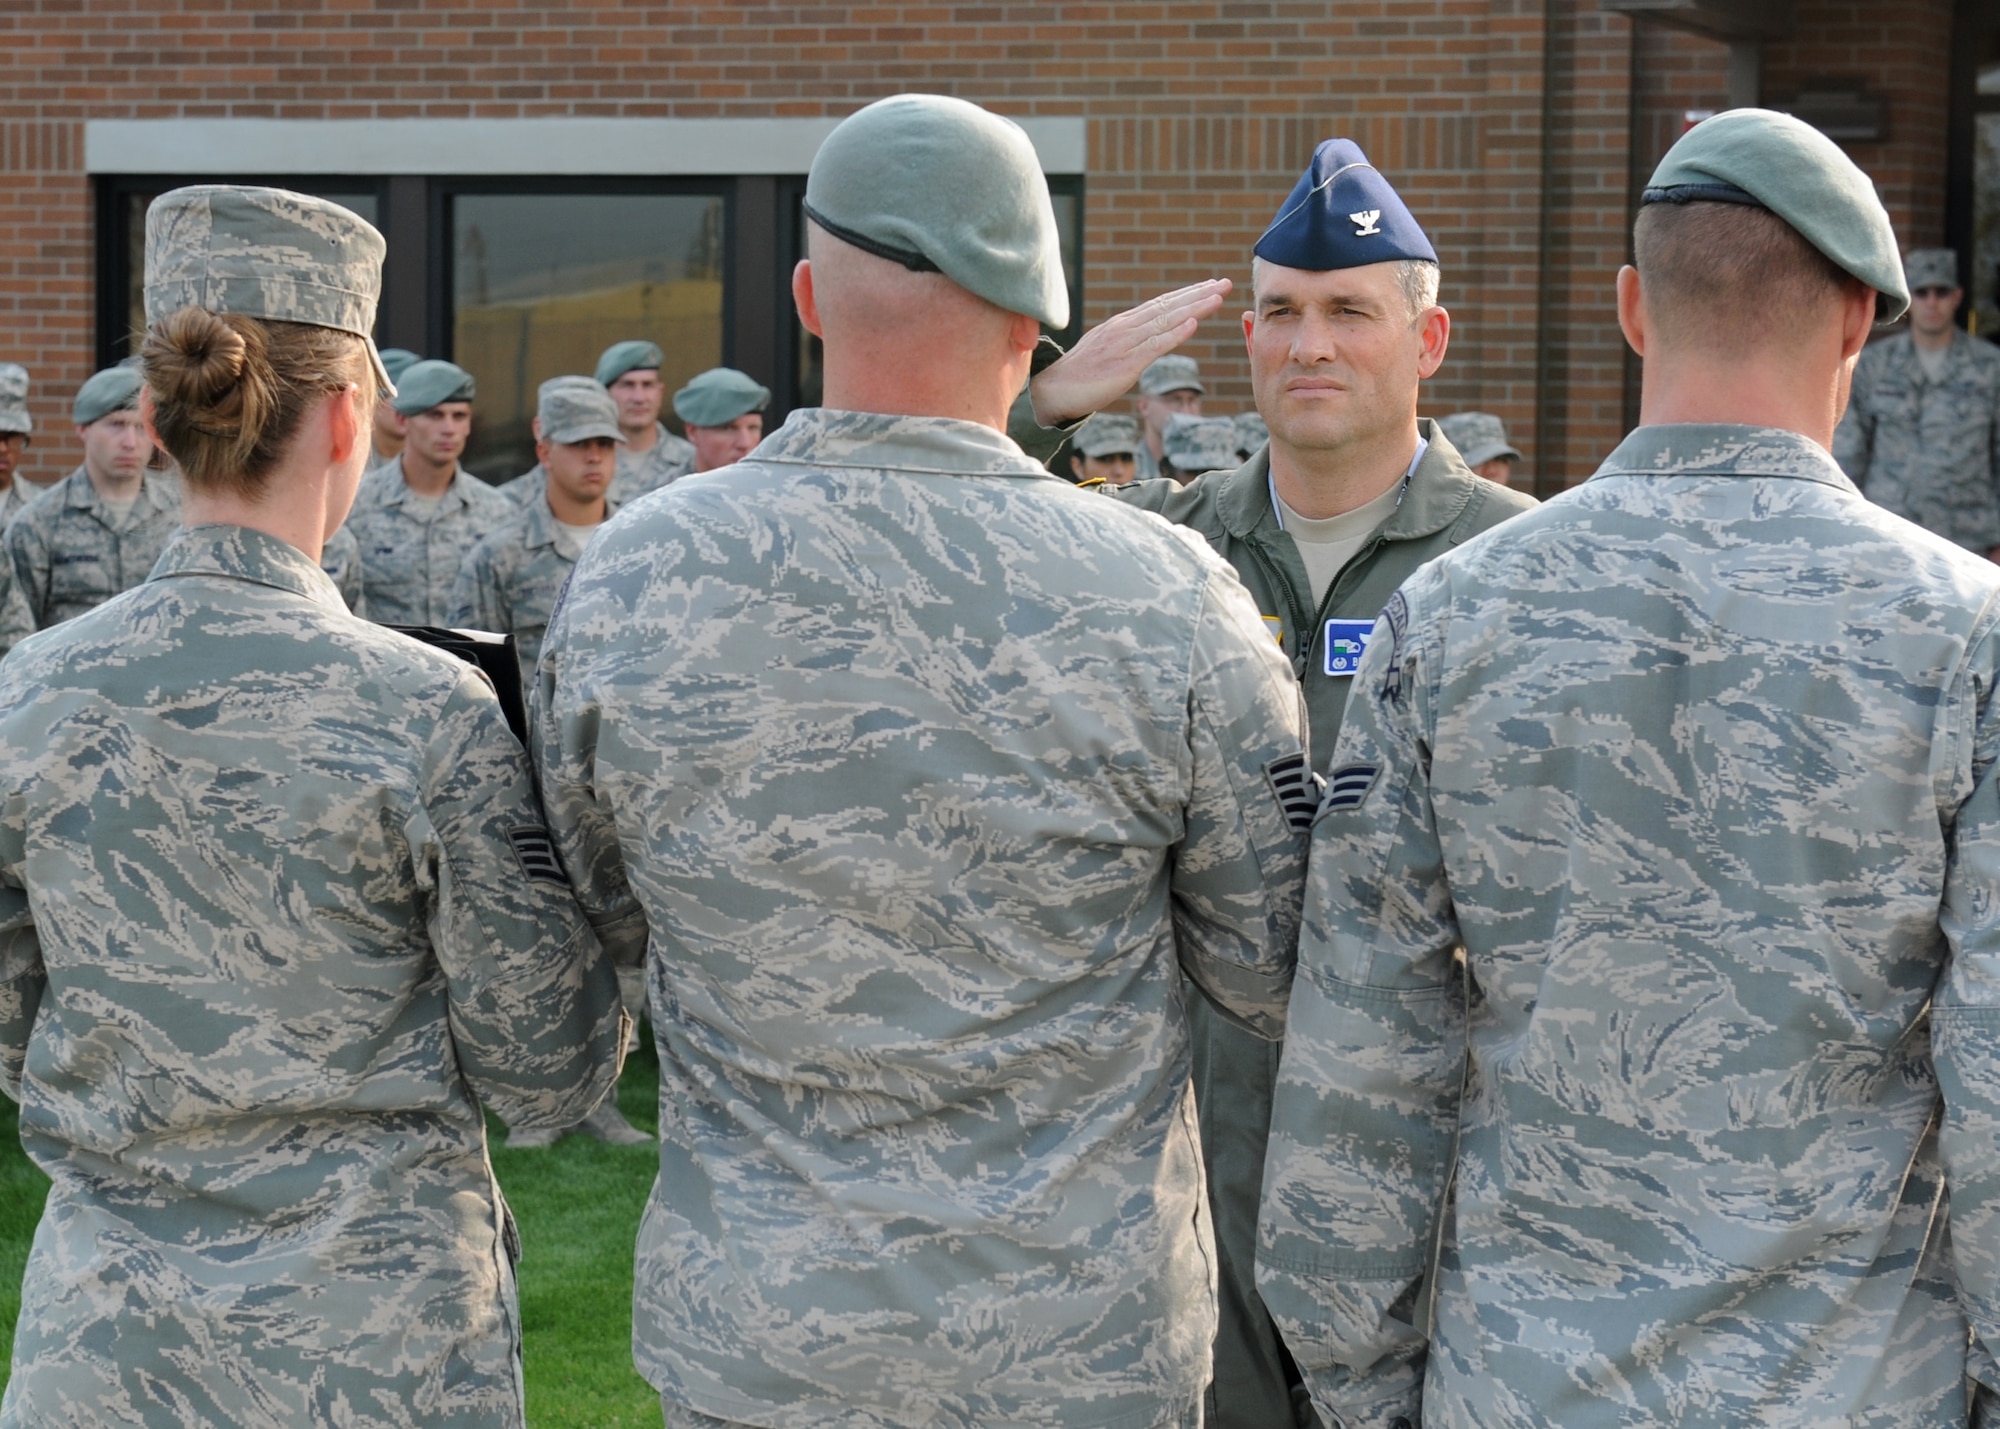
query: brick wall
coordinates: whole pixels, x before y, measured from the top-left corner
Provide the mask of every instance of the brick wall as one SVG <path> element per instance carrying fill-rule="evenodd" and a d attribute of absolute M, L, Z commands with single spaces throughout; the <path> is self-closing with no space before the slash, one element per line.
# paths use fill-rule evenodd
<path fill-rule="evenodd" d="M 0 202 L 0 354 L 34 370 L 39 438 L 29 469 L 53 477 L 77 458 L 62 415 L 91 362 L 92 213 L 81 161 L 82 120 L 176 115 L 305 118 L 591 115 L 688 117 L 840 114 L 884 93 L 920 88 L 953 93 L 1015 115 L 1080 115 L 1089 122 L 1084 306 L 1092 322 L 1158 290 L 1219 273 L 1247 288 L 1249 247 L 1323 136 L 1353 136 L 1404 193 L 1439 247 L 1455 327 L 1450 357 L 1424 399 L 1431 413 L 1472 405 L 1500 413 L 1548 487 L 1585 475 L 1625 428 L 1628 378 L 1608 299 L 1610 275 L 1623 256 L 1635 151 L 1650 153 L 1689 94 L 1710 92 L 1720 71 L 1699 42 L 1602 14 L 1595 0 L 1374 0 L 1250 3 L 639 5 L 616 0 L 139 0 L 16 0 L 0 11 L 15 84 L 0 100 L 0 149 L 13 182 Z M 1935 231 L 1943 97 L 1925 70 L 1948 37 L 1948 0 L 1865 7 L 1856 0 L 1801 0 L 1801 14 L 1840 11 L 1845 19 L 1769 56 L 1769 84 L 1843 65 L 1891 94 L 1893 131 L 1880 159 L 1900 223 Z M 1190 345 L 1211 375 L 1215 411 L 1250 403 L 1235 302 Z"/>

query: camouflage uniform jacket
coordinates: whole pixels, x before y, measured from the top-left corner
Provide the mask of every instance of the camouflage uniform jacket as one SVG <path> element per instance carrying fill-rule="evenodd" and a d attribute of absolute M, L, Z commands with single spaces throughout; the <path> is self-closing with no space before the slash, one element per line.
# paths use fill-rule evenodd
<path fill-rule="evenodd" d="M 5 536 L 15 580 L 39 630 L 80 615 L 144 581 L 181 520 L 178 477 L 146 471 L 135 503 L 122 526 L 113 526 L 114 517 L 92 483 L 82 466 L 38 496 L 7 525 Z"/>
<path fill-rule="evenodd" d="M 2000 347 L 1955 331 L 1941 378 L 1932 382 L 1919 361 L 1911 336 L 1906 331 L 1868 346 L 1856 366 L 1848 408 L 1835 434 L 1834 455 L 1871 500 L 1967 548 L 1983 553 L 2000 544 Z"/>
<path fill-rule="evenodd" d="M 1738 425 L 1642 427 L 1582 486 L 1426 567 L 1405 583 L 1364 659 L 1313 834 L 1307 910 L 1272 1133 L 1258 1255 L 1260 1285 L 1325 1413 L 1348 1429 L 1426 1426 L 1965 1426 L 1968 1362 L 1991 1385 L 2000 1329 L 2000 668 L 2000 570 L 1866 502 L 1822 448 L 1790 432 Z M 1422 1285 L 1437 1245 L 1434 1309 Z"/>
<path fill-rule="evenodd" d="M 618 447 L 616 471 L 610 494 L 621 504 L 669 484 L 692 471 L 695 454 L 692 443 L 669 432 L 663 423 L 656 423 L 656 441 L 646 452 L 634 451 L 622 444 Z"/>
<path fill-rule="evenodd" d="M 17 474 L 8 487 L 0 493 L 0 531 L 4 528 L 15 516 L 35 499 L 49 489 L 47 485 L 39 485 L 26 481 Z"/>
<path fill-rule="evenodd" d="M 1328 622 L 1335 621 L 1333 639 L 1373 621 L 1396 588 L 1422 564 L 1535 504 L 1534 499 L 1473 475 L 1433 421 L 1424 418 L 1418 428 L 1430 444 L 1409 479 L 1407 493 L 1394 512 L 1352 558 L 1317 604 L 1295 542 L 1282 530 L 1272 504 L 1267 445 L 1236 470 L 1210 472 L 1183 486 L 1162 478 L 1106 489 L 1116 498 L 1156 512 L 1203 535 L 1247 585 L 1302 684 L 1310 719 L 1310 750 L 1322 772 L 1335 742 L 1352 677 L 1352 657 L 1329 647 Z"/>
<path fill-rule="evenodd" d="M 545 500 L 538 499 L 488 535 L 470 552 L 454 586 L 448 626 L 514 634 L 527 690 L 537 661 L 550 615 L 581 550 L 555 520 Z"/>
<path fill-rule="evenodd" d="M 486 684 L 468 666 L 350 616 L 323 571 L 294 547 L 241 527 L 203 526 L 179 535 L 144 586 L 57 630 L 29 638 L 0 667 L 0 1085 L 21 1103 L 22 1144 L 53 1183 L 27 1268 L 4 1425 L 520 1425 L 519 1334 L 504 1208 L 489 1168 L 479 1098 L 513 1124 L 565 1125 L 589 1109 L 614 1080 L 624 1032 L 614 976 L 551 858 L 525 760 Z"/>
<path fill-rule="evenodd" d="M 358 541 L 344 524 L 326 540 L 321 555 L 321 567 L 333 581 L 351 613 L 367 618 L 367 614 Z"/>
<path fill-rule="evenodd" d="M 418 499 L 405 482 L 400 460 L 364 475 L 345 527 L 359 542 L 368 618 L 389 625 L 439 625 L 450 612 L 453 585 L 469 551 L 492 530 L 515 514 L 517 508 L 493 487 L 459 468 L 434 513 L 425 518 L 418 514 Z"/>
<path fill-rule="evenodd" d="M 803 409 L 726 474 L 692 477 L 625 507 L 589 543 L 551 627 L 536 685 L 538 765 L 560 851 L 606 944 L 634 959 L 651 938 L 650 995 L 662 1060 L 660 1173 L 640 1231 L 633 1326 L 640 1370 L 670 1399 L 712 1416 L 773 1426 L 1156 1425 L 1191 1412 L 1207 1374 L 1214 1286 L 1187 1067 L 1180 969 L 1258 1030 L 1276 1033 L 1290 978 L 1299 850 L 1271 781 L 1302 772 L 1297 693 L 1240 583 L 1199 541 L 1050 476 L 1001 433 L 968 422 Z"/>

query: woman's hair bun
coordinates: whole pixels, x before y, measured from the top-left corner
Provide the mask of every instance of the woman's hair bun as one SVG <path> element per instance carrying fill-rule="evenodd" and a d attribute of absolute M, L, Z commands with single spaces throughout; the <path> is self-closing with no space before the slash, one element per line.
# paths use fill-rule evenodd
<path fill-rule="evenodd" d="M 263 359 L 262 324 L 230 321 L 229 317 L 192 307 L 179 310 L 149 332 L 144 348 L 144 367 L 158 406 L 178 408 L 195 429 L 212 435 L 236 437 L 249 428 L 253 439 L 268 405 L 269 374 L 256 372 Z"/>

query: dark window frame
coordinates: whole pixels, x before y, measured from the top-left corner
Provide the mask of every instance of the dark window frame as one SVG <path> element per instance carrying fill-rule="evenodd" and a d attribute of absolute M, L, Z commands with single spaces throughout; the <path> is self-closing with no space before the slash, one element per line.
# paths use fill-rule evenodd
<path fill-rule="evenodd" d="M 133 279 L 129 258 L 132 235 L 127 226 L 128 199 L 143 193 L 161 193 L 183 186 L 221 182 L 320 191 L 374 192 L 379 215 L 386 217 L 389 211 L 390 181 L 382 175 L 299 175 L 231 176 L 221 180 L 212 175 L 113 174 L 93 176 L 95 258 L 94 349 L 98 370 L 115 365 L 131 352 L 127 302 Z M 396 265 L 390 258 L 385 261 L 385 290 Z M 378 330 L 387 332 L 378 319 Z"/>
<path fill-rule="evenodd" d="M 773 426 L 798 405 L 799 329 L 790 295 L 790 274 L 802 255 L 792 220 L 805 187 L 804 175 L 669 176 L 477 175 L 193 175 L 107 174 L 93 176 L 95 260 L 95 349 L 99 366 L 113 365 L 127 354 L 126 303 L 130 280 L 126 200 L 134 194 L 208 182 L 259 184 L 324 191 L 374 192 L 380 228 L 389 242 L 377 339 L 430 356 L 450 356 L 454 324 L 450 201 L 461 194 L 704 194 L 721 196 L 724 202 L 723 361 L 768 381 L 774 391 L 768 426 Z M 1083 174 L 1048 175 L 1051 193 L 1075 197 L 1077 265 L 1067 273 L 1072 297 L 1072 325 L 1056 336 L 1067 345 L 1081 333 L 1084 288 L 1081 259 L 1087 248 L 1087 187 Z"/>

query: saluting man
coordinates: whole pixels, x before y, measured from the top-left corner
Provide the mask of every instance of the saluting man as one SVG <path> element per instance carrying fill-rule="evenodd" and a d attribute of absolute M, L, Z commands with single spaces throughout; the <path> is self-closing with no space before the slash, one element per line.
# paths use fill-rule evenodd
<path fill-rule="evenodd" d="M 1137 481 L 1114 494 L 1200 532 L 1250 588 L 1268 630 L 1304 689 L 1314 767 L 1326 770 L 1360 658 L 1389 595 L 1424 562 L 1533 505 L 1532 499 L 1475 477 L 1432 421 L 1417 419 L 1420 387 L 1444 362 L 1451 320 L 1437 301 L 1440 272 L 1435 249 L 1392 186 L 1352 140 L 1326 140 L 1253 249 L 1253 310 L 1242 315 L 1257 409 L 1269 429 L 1268 444 L 1239 466 L 1202 475 L 1184 487 L 1167 480 Z M 1233 1429 L 1315 1423 L 1298 1374 L 1255 1290 L 1254 1238 L 1279 1046 L 1247 1034 L 1195 997 L 1195 1075 L 1218 1240 L 1221 1312 L 1208 1424 Z M 1035 378 L 1036 411 L 1073 415 L 1110 395 L 1091 384 L 1088 334 L 1074 352 Z M 1207 307 L 1187 305 L 1228 285 L 1216 282 L 1164 296 L 1155 326 L 1180 341 Z M 1168 332 L 1165 324 L 1182 312 L 1190 318 Z"/>
<path fill-rule="evenodd" d="M 649 340 L 629 340 L 613 344 L 601 354 L 594 376 L 618 402 L 620 427 L 626 442 L 618 454 L 618 468 L 610 495 L 614 501 L 621 504 L 684 475 L 692 465 L 695 450 L 689 442 L 670 433 L 658 418 L 666 395 L 659 370 L 665 357 L 660 347 Z"/>
<path fill-rule="evenodd" d="M 1874 320 L 1908 303 L 1891 224 L 1868 176 L 1820 132 L 1787 115 L 1742 108 L 1703 121 L 1672 146 L 1646 188 L 1616 299 L 1622 330 L 1644 362 L 1640 425 L 1582 486 L 1439 558 L 1402 584 L 1361 660 L 1313 839 L 1309 903 L 1271 1136 L 1258 1279 L 1324 1411 L 1349 1428 L 1732 1425 L 1935 1429 L 1991 1422 L 2000 1308 L 2000 577 L 1991 564 L 1865 501 L 1828 452 L 1853 367 Z"/>
<path fill-rule="evenodd" d="M 122 365 L 95 373 L 78 391 L 71 414 L 84 445 L 84 461 L 75 471 L 33 500 L 8 525 L 5 537 L 16 583 L 39 630 L 86 612 L 145 580 L 181 519 L 181 494 L 176 476 L 147 467 L 155 451 L 137 409 L 142 379 L 136 368 Z"/>
<path fill-rule="evenodd" d="M 1263 1036 L 1277 1034 L 1288 984 L 1302 756 L 1296 686 L 1239 581 L 1201 541 L 1049 474 L 1004 434 L 1042 330 L 1069 316 L 1054 214 L 1031 142 L 1014 124 L 957 99 L 904 94 L 844 119 L 817 152 L 807 183 L 808 257 L 793 277 L 802 322 L 825 340 L 825 406 L 800 411 L 728 472 L 687 477 L 621 511 L 584 551 L 544 646 L 534 710 L 542 787 L 562 856 L 607 947 L 647 966 L 662 1072 L 661 1167 L 640 1234 L 633 1341 L 672 1425 L 865 1423 L 882 1429 L 1003 1424 L 1198 1425 L 1213 1333 L 1212 1266 L 1188 1076 L 1183 976 Z"/>
<path fill-rule="evenodd" d="M 393 403 L 406 446 L 397 458 L 365 475 L 346 524 L 359 546 L 367 617 L 384 624 L 440 625 L 450 613 L 452 589 L 467 554 L 485 535 L 515 514 L 516 506 L 494 488 L 458 465 L 470 433 L 475 383 L 471 375 L 450 362 L 429 360 L 412 364 L 398 381 Z"/>

